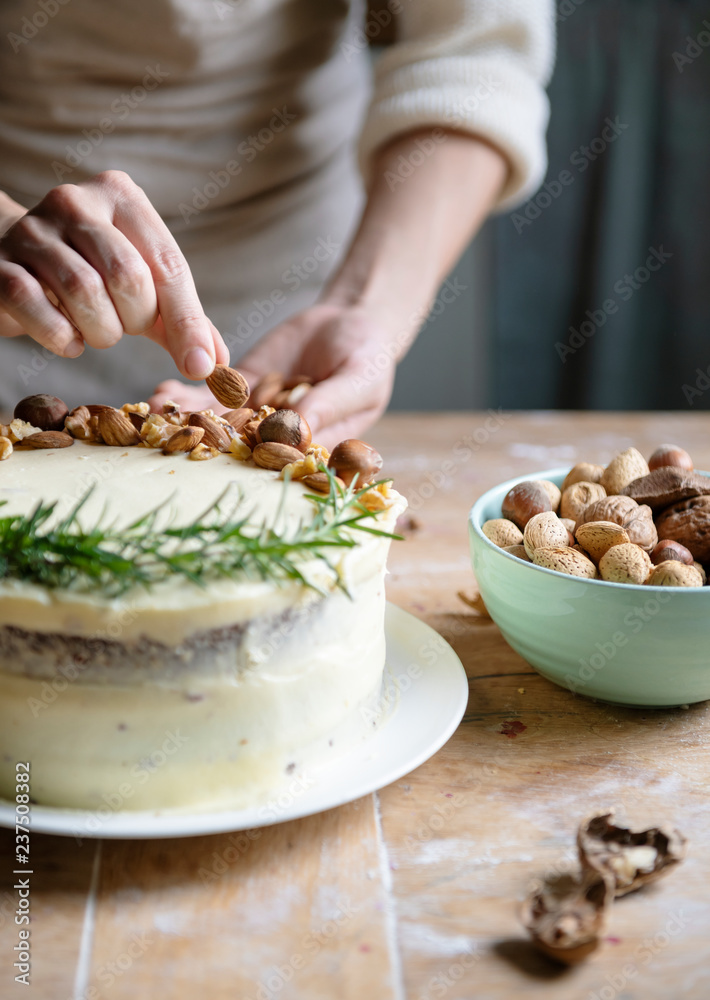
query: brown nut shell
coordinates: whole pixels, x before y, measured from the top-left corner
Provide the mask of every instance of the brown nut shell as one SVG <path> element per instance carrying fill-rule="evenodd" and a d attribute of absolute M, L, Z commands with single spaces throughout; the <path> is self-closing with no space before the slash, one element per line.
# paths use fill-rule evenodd
<path fill-rule="evenodd" d="M 612 880 L 615 896 L 622 896 L 666 875 L 686 857 L 686 840 L 680 832 L 669 824 L 638 831 L 613 824 L 614 811 L 610 810 L 604 814 L 592 816 L 581 823 L 576 838 L 582 869 L 591 874 L 595 872 Z"/>
<path fill-rule="evenodd" d="M 593 562 L 583 553 L 569 546 L 562 546 L 554 548 L 540 548 L 533 551 L 532 561 L 535 565 L 569 575 L 591 579 L 596 579 L 597 571 Z"/>
<path fill-rule="evenodd" d="M 256 429 L 257 442 L 262 443 L 270 441 L 291 446 L 305 453 L 311 443 L 312 437 L 310 427 L 304 418 L 296 411 L 289 409 L 277 409 L 262 420 Z"/>
<path fill-rule="evenodd" d="M 341 478 L 348 488 L 353 483 L 356 488 L 360 488 L 372 482 L 382 467 L 382 458 L 376 450 L 364 442 L 357 439 L 347 439 L 337 444 L 330 456 L 328 463 L 328 467 L 334 470 L 337 476 Z"/>
<path fill-rule="evenodd" d="M 524 481 L 513 486 L 506 495 L 502 504 L 502 517 L 512 521 L 522 531 L 530 519 L 537 514 L 552 511 L 552 505 L 549 494 L 539 482 L 531 481 Z"/>
<path fill-rule="evenodd" d="M 572 468 L 563 481 L 561 489 L 563 493 L 567 488 L 575 483 L 583 481 L 584 482 L 599 483 L 604 472 L 604 466 L 583 462 L 581 462 L 572 467 Z"/>
<path fill-rule="evenodd" d="M 603 556 L 615 545 L 627 544 L 631 541 L 626 531 L 616 523 L 603 521 L 587 523 L 579 526 L 576 532 L 576 540 L 589 555 L 592 561 L 598 564 Z"/>
<path fill-rule="evenodd" d="M 647 475 L 650 470 L 646 461 L 637 449 L 631 447 L 614 457 L 604 471 L 600 481 L 606 490 L 608 495 L 618 495 L 624 487 L 634 480 Z"/>
<path fill-rule="evenodd" d="M 664 467 L 675 467 L 689 471 L 693 471 L 693 462 L 691 457 L 688 452 L 678 446 L 670 444 L 665 444 L 658 447 L 651 456 L 648 463 L 651 471 Z"/>
<path fill-rule="evenodd" d="M 65 403 L 58 397 L 42 393 L 29 396 L 19 401 L 14 410 L 14 417 L 23 421 L 43 431 L 64 431 L 64 423 L 69 411 Z"/>
<path fill-rule="evenodd" d="M 670 467 L 662 467 L 654 470 L 646 476 L 631 482 L 622 491 L 623 495 L 631 496 L 640 504 L 648 504 L 654 512 L 681 501 L 703 495 L 710 495 L 710 477 L 703 476 L 691 471 Z"/>
<path fill-rule="evenodd" d="M 606 497 L 606 492 L 602 484 L 584 481 L 579 481 L 567 487 L 562 493 L 560 507 L 560 517 L 576 521 L 584 510 L 591 504 Z"/>
<path fill-rule="evenodd" d="M 520 908 L 520 918 L 536 947 L 550 957 L 564 964 L 573 965 L 583 960 L 597 948 L 606 925 L 613 897 L 613 881 L 608 875 L 587 869 L 578 880 L 566 875 L 547 878 L 541 889 L 536 889 L 525 899 Z"/>
<path fill-rule="evenodd" d="M 669 539 L 679 542 L 689 550 L 695 559 L 702 563 L 710 562 L 710 496 L 699 496 L 673 505 L 662 512 L 657 519 L 658 536 L 664 540 Z"/>
<path fill-rule="evenodd" d="M 692 553 L 683 545 L 679 542 L 668 539 L 659 541 L 650 554 L 651 561 L 655 566 L 665 561 L 672 560 L 678 561 L 687 565 L 693 565 L 694 561 Z"/>
<path fill-rule="evenodd" d="M 482 533 L 494 544 L 502 548 L 514 545 L 520 545 L 523 541 L 523 534 L 517 526 L 510 520 L 503 518 L 488 519 L 482 526 Z"/>
<path fill-rule="evenodd" d="M 653 566 L 647 553 L 638 546 L 630 543 L 621 543 L 608 549 L 599 561 L 599 571 L 603 580 L 616 583 L 643 585 L 651 572 Z"/>

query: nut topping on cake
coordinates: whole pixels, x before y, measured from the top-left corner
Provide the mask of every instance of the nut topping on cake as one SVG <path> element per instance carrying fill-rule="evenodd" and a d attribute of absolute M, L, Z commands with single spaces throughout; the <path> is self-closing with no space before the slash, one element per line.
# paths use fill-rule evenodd
<path fill-rule="evenodd" d="M 22 446 L 34 449 L 55 449 L 68 447 L 74 444 L 74 438 L 68 433 L 61 431 L 41 431 L 28 436 L 21 441 Z"/>
<path fill-rule="evenodd" d="M 382 458 L 376 450 L 364 442 L 356 439 L 346 439 L 338 444 L 333 451 L 327 465 L 349 486 L 354 482 L 356 487 L 360 488 L 372 482 L 382 467 Z"/>
<path fill-rule="evenodd" d="M 218 401 L 223 405 L 231 409 L 241 408 L 248 400 L 250 393 L 248 384 L 242 375 L 237 371 L 225 365 L 217 364 L 211 375 L 207 377 L 206 382 L 210 390 Z"/>
<path fill-rule="evenodd" d="M 131 421 L 125 414 L 111 407 L 107 407 L 100 410 L 96 416 L 98 433 L 103 441 L 110 446 L 123 447 L 137 445 L 140 441 L 140 434 Z"/>
<path fill-rule="evenodd" d="M 162 449 L 164 454 L 168 455 L 181 452 L 183 453 L 190 452 L 202 441 L 205 432 L 203 428 L 195 426 L 181 427 L 173 434 L 169 438 Z"/>
<path fill-rule="evenodd" d="M 259 443 L 273 442 L 288 445 L 305 453 L 311 443 L 312 437 L 310 427 L 304 418 L 294 410 L 288 409 L 278 409 L 261 421 L 256 429 L 256 437 Z"/>
<path fill-rule="evenodd" d="M 42 431 L 60 431 L 64 429 L 64 422 L 69 411 L 65 403 L 57 397 L 46 394 L 36 394 L 24 398 L 15 406 L 14 417 L 26 422 Z"/>
<path fill-rule="evenodd" d="M 276 471 L 280 471 L 287 465 L 300 459 L 302 454 L 296 449 L 286 444 L 268 441 L 257 445 L 252 454 L 255 463 L 260 467 Z"/>
<path fill-rule="evenodd" d="M 206 446 L 214 448 L 221 452 L 225 452 L 229 450 L 231 439 L 224 427 L 214 419 L 199 412 L 194 412 L 190 414 L 188 425 L 201 428 L 204 432 L 204 436 L 202 441 Z"/>

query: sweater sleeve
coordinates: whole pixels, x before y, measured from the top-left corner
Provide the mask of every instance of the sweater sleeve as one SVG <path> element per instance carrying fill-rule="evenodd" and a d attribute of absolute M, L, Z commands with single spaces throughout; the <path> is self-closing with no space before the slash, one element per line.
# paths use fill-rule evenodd
<path fill-rule="evenodd" d="M 360 141 L 359 155 L 362 172 L 367 178 L 374 151 L 397 136 L 416 129 L 439 126 L 483 137 L 507 157 L 510 173 L 496 208 L 503 211 L 527 199 L 541 183 L 547 166 L 545 132 L 550 111 L 544 88 L 551 74 L 554 57 L 554 0 L 397 0 L 398 41 L 380 57 L 375 70 L 374 92 Z"/>

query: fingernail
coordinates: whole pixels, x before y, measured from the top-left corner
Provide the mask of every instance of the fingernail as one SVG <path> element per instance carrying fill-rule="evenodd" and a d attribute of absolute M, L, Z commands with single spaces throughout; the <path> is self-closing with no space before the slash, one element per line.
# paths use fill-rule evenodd
<path fill-rule="evenodd" d="M 72 359 L 81 355 L 84 351 L 85 345 L 82 339 L 79 338 L 75 338 L 67 344 L 64 349 L 63 354 L 64 358 Z"/>
<path fill-rule="evenodd" d="M 204 378 L 211 374 L 214 368 L 214 361 L 206 351 L 202 348 L 193 348 L 187 354 L 184 361 L 185 370 L 187 375 L 194 378 Z"/>

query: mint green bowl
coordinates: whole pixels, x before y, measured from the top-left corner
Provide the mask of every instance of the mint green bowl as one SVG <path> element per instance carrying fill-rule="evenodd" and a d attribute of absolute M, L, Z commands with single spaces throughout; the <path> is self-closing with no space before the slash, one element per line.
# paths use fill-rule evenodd
<path fill-rule="evenodd" d="M 548 479 L 560 485 L 568 471 L 567 467 L 520 476 L 489 490 L 474 504 L 469 517 L 470 546 L 474 571 L 485 606 L 510 645 L 545 678 L 574 692 L 613 703 L 635 706 L 672 707 L 710 699 L 710 588 L 677 588 L 628 585 L 576 578 L 527 563 L 493 545 L 480 530 L 484 521 L 501 516 L 502 500 L 515 483 L 533 479 Z"/>

